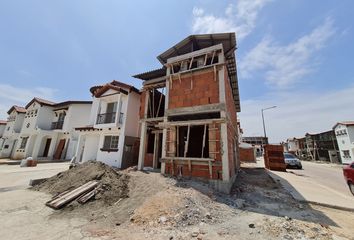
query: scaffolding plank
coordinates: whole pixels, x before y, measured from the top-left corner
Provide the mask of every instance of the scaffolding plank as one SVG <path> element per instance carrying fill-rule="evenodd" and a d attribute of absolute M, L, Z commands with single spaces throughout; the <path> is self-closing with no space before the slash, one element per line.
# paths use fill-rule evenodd
<path fill-rule="evenodd" d="M 59 209 L 65 205 L 76 199 L 76 198 L 89 191 L 96 187 L 98 184 L 98 182 L 96 181 L 90 181 L 85 184 L 65 194 L 58 198 L 55 198 L 47 202 L 46 205 L 54 209 Z"/>

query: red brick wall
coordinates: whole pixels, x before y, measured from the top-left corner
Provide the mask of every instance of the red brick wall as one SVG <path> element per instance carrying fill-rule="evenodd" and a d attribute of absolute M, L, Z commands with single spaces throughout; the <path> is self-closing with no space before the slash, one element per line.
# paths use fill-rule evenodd
<path fill-rule="evenodd" d="M 240 154 L 240 161 L 245 162 L 256 162 L 256 157 L 254 151 L 254 149 L 252 148 L 239 148 Z"/>
<path fill-rule="evenodd" d="M 140 106 L 139 113 L 140 119 L 143 119 L 144 118 L 145 108 L 145 107 L 146 91 L 143 91 L 140 96 Z"/>
<path fill-rule="evenodd" d="M 187 177 L 199 177 L 207 179 L 209 179 L 209 166 L 205 165 L 192 165 L 192 171 L 190 174 L 188 164 L 174 164 L 174 175 L 177 176 L 179 175 L 179 170 L 181 166 L 182 168 L 182 176 Z M 212 179 L 222 179 L 222 167 L 220 166 L 212 166 Z M 165 166 L 165 170 L 166 174 L 168 174 L 172 175 L 172 167 L 171 163 L 167 162 Z"/>
<path fill-rule="evenodd" d="M 177 78 L 173 78 L 172 88 L 170 83 L 169 96 L 169 104 L 168 108 L 170 109 L 184 107 L 189 107 L 199 105 L 203 105 L 215 103 L 219 103 L 219 85 L 217 75 L 215 82 L 214 73 L 213 69 L 208 71 L 200 73 L 181 75 L 181 81 Z M 191 80 L 193 85 L 191 88 Z"/>

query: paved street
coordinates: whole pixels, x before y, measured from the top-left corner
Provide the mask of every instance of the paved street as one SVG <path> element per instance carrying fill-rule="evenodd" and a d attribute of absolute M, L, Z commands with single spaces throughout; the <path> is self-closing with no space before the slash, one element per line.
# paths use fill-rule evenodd
<path fill-rule="evenodd" d="M 309 201 L 334 206 L 354 209 L 354 197 L 350 192 L 343 178 L 342 167 L 337 165 L 316 163 L 303 161 L 303 170 L 288 169 L 287 172 L 270 171 L 272 176 L 282 182 L 283 186 L 287 188 L 292 194 L 296 198 L 302 201 Z"/>
<path fill-rule="evenodd" d="M 27 188 L 30 180 L 31 179 L 50 177 L 60 172 L 68 169 L 70 163 L 46 163 L 42 164 L 39 164 L 35 167 L 25 167 L 21 168 L 19 165 L 0 165 L 0 192 L 7 191 L 13 189 L 22 189 Z"/>

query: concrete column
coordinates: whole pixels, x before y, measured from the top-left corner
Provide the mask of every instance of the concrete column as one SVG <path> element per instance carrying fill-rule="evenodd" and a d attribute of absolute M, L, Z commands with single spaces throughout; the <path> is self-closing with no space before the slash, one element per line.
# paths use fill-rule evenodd
<path fill-rule="evenodd" d="M 159 133 L 157 132 L 155 133 L 154 144 L 154 151 L 153 164 L 153 168 L 156 169 L 158 164 L 158 149 L 159 137 Z"/>
<path fill-rule="evenodd" d="M 165 127 L 163 130 L 162 147 L 161 145 L 162 149 L 162 158 L 165 158 L 166 156 L 166 148 L 167 134 L 167 130 Z M 164 174 L 165 174 L 165 162 L 162 162 L 161 165 L 161 173 Z"/>
<path fill-rule="evenodd" d="M 227 124 L 225 123 L 221 123 L 221 149 L 220 149 L 222 160 L 222 173 L 223 181 L 229 181 L 230 179 L 229 168 L 228 149 L 227 130 Z"/>
<path fill-rule="evenodd" d="M 31 156 L 32 154 L 33 159 L 39 158 L 38 157 L 40 148 L 43 137 L 43 135 L 42 134 L 38 134 L 35 139 L 35 142 L 33 146 L 33 150 Z"/>
<path fill-rule="evenodd" d="M 48 158 L 53 159 L 55 150 L 56 148 L 58 137 L 58 133 L 55 133 L 57 134 L 52 134 L 54 135 L 50 136 L 52 138 L 50 146 L 48 153 Z M 65 143 L 66 145 L 66 142 Z M 64 149 L 63 150 L 64 152 Z"/>
<path fill-rule="evenodd" d="M 144 166 L 144 160 L 146 148 L 146 143 L 147 127 L 147 123 L 144 121 L 142 121 L 141 126 L 140 142 L 139 151 L 138 166 L 138 170 L 142 170 Z"/>

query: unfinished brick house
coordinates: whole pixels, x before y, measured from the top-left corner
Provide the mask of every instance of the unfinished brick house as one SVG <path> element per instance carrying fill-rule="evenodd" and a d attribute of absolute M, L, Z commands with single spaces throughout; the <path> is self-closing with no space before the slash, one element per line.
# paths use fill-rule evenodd
<path fill-rule="evenodd" d="M 208 179 L 213 186 L 222 191 L 229 192 L 234 181 L 239 167 L 238 144 L 237 117 L 240 107 L 235 55 L 236 45 L 235 33 L 191 35 L 175 45 L 157 57 L 163 66 L 162 68 L 133 76 L 144 81 L 141 97 L 140 114 L 140 134 L 139 169 L 146 167 L 161 169 L 161 173 L 175 176 L 196 177 Z"/>

